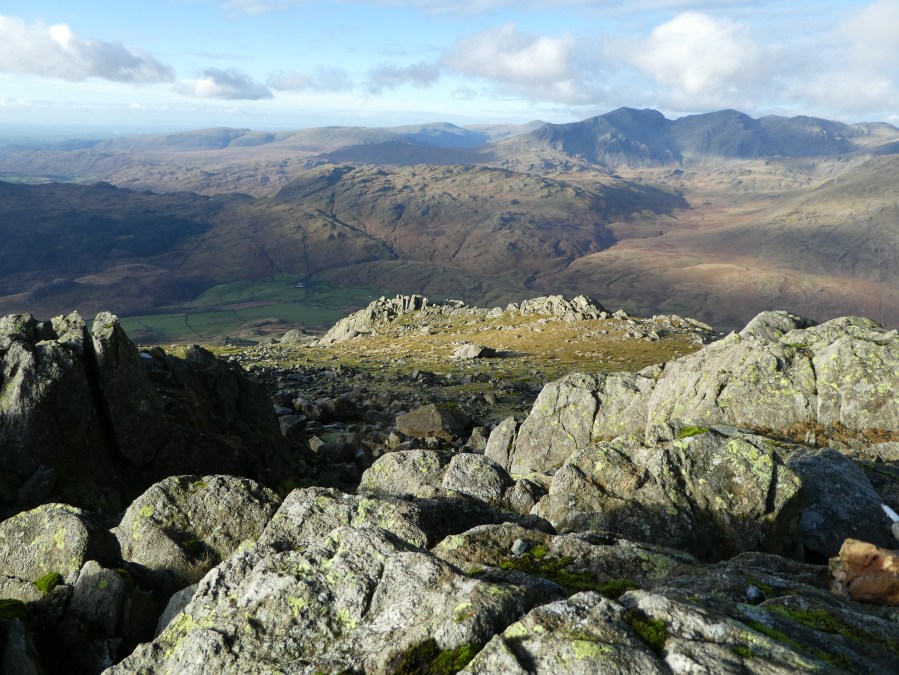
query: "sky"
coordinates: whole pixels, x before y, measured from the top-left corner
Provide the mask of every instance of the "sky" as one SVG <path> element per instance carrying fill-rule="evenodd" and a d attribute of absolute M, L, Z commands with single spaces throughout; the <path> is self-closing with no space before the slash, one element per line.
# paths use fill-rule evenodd
<path fill-rule="evenodd" d="M 899 0 L 332 0 L 132 0 L 116 4 L 86 0 L 4 0 L 0 5 L 0 128 L 92 127 L 112 132 L 226 126 L 264 130 L 285 130 L 330 125 L 389 126 L 442 121 L 461 125 L 577 121 L 624 106 L 658 109 L 670 118 L 731 108 L 753 115 L 810 115 L 849 122 L 884 121 L 899 125 Z"/>

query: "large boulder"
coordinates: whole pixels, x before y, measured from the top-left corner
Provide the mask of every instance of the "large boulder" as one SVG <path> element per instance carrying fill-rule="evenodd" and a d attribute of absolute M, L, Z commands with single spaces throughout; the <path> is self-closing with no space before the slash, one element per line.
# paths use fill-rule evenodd
<path fill-rule="evenodd" d="M 845 317 L 807 328 L 809 321 L 783 313 L 767 313 L 754 319 L 740 334 L 735 333 L 692 354 L 634 374 L 570 375 L 545 387 L 518 432 L 510 458 L 511 474 L 557 470 L 572 452 L 600 440 L 626 435 L 657 438 L 672 420 L 698 425 L 722 424 L 774 430 L 837 426 L 851 433 L 882 432 L 899 433 L 899 410 L 895 393 L 899 388 L 899 336 L 866 319 Z"/>
<path fill-rule="evenodd" d="M 613 532 L 630 539 L 653 542 L 689 551 L 703 558 L 723 559 L 748 550 L 765 550 L 788 554 L 796 554 L 795 530 L 800 511 L 800 480 L 782 461 L 766 438 L 738 433 L 728 436 L 705 429 L 669 444 L 648 446 L 634 440 L 621 439 L 591 446 L 573 453 L 554 476 L 548 493 L 532 511 L 548 519 L 560 531 L 586 531 Z"/>
<path fill-rule="evenodd" d="M 280 432 L 271 402 L 260 387 L 245 377 L 238 367 L 224 362 L 199 347 L 189 347 L 183 360 L 168 356 L 160 348 L 140 352 L 128 339 L 114 315 L 99 313 L 90 332 L 82 319 L 76 313 L 44 323 L 27 314 L 0 318 L 0 509 L 11 514 L 38 503 L 56 500 L 107 512 L 118 512 L 152 483 L 175 473 L 232 473 L 276 484 L 286 471 Z"/>
<path fill-rule="evenodd" d="M 278 508 L 279 498 L 272 491 L 248 479 L 226 476 L 194 476 L 172 476 L 152 486 L 129 506 L 120 523 L 113 531 L 119 540 L 123 558 L 156 572 L 169 573 L 173 578 L 171 590 L 182 588 L 198 581 L 214 566 L 234 553 L 242 542 L 257 540 Z"/>
<path fill-rule="evenodd" d="M 471 431 L 473 423 L 470 417 L 457 405 L 445 404 L 428 404 L 404 414 L 398 415 L 396 419 L 396 425 L 400 432 L 408 436 L 421 438 L 434 437 L 449 441 L 466 437 Z"/>
<path fill-rule="evenodd" d="M 151 672 L 205 673 L 210 672 L 339 672 L 351 670 L 369 673 L 412 672 L 418 660 L 433 660 L 441 654 L 476 650 L 525 611 L 516 588 L 473 579 L 428 553 L 407 544 L 378 528 L 339 528 L 304 550 L 278 552 L 263 546 L 237 554 L 203 579 L 189 604 L 152 643 L 139 646 L 132 655 L 109 671 L 110 675 Z"/>

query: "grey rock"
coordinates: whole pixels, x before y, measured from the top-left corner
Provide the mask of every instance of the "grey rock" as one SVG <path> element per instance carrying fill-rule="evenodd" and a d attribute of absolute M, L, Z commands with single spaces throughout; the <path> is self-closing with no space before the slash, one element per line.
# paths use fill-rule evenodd
<path fill-rule="evenodd" d="M 360 490 L 395 496 L 433 496 L 435 487 L 441 485 L 445 468 L 450 459 L 442 454 L 432 450 L 405 450 L 386 454 L 379 458 L 363 473 L 360 483 Z"/>
<path fill-rule="evenodd" d="M 420 296 L 398 296 L 392 299 L 381 298 L 369 304 L 369 306 L 339 321 L 319 340 L 319 344 L 326 345 L 339 343 L 359 335 L 370 334 L 379 323 L 386 322 L 398 316 L 424 309 L 428 304 L 428 299 Z"/>
<path fill-rule="evenodd" d="M 483 358 L 490 358 L 496 356 L 496 351 L 489 347 L 483 345 L 471 344 L 462 344 L 454 351 L 453 356 L 454 359 L 469 360 Z"/>
<path fill-rule="evenodd" d="M 89 560 L 108 561 L 117 558 L 117 547 L 111 535 L 94 522 L 90 515 L 81 509 L 63 504 L 46 504 L 29 511 L 22 512 L 0 523 L 0 575 L 15 578 L 32 584 L 40 578 L 54 572 L 61 574 L 66 584 L 74 584 L 82 567 Z M 26 601 L 33 598 L 19 598 Z"/>
<path fill-rule="evenodd" d="M 36 499 L 61 501 L 106 512 L 118 512 L 153 482 L 174 473 L 217 471 L 249 475 L 275 484 L 288 467 L 272 405 L 263 390 L 244 376 L 237 366 L 227 364 L 198 347 L 189 348 L 184 359 L 169 358 L 160 348 L 139 354 L 112 314 L 99 313 L 90 335 L 82 318 L 75 313 L 41 323 L 29 315 L 13 315 L 0 319 L 0 463 L 16 490 L 0 491 L 0 509 L 10 514 L 32 505 Z"/>
<path fill-rule="evenodd" d="M 503 497 L 506 490 L 513 485 L 513 481 L 502 467 L 483 455 L 467 453 L 461 453 L 452 457 L 443 475 L 442 482 L 442 487 L 447 490 L 454 490 L 471 496 L 497 507 L 502 505 Z"/>
<path fill-rule="evenodd" d="M 396 419 L 396 426 L 401 433 L 407 436 L 418 438 L 434 437 L 449 441 L 466 436 L 471 430 L 473 423 L 469 416 L 458 406 L 446 404 L 427 404 L 405 414 L 398 415 Z"/>
<path fill-rule="evenodd" d="M 548 493 L 532 511 L 548 519 L 560 531 L 609 531 L 634 540 L 649 541 L 692 552 L 704 558 L 723 559 L 748 550 L 765 550 L 789 554 L 795 550 L 794 531 L 800 508 L 800 480 L 766 444 L 765 438 L 742 434 L 728 438 L 709 432 L 678 440 L 666 447 L 650 446 L 622 439 L 609 443 L 602 443 L 575 452 L 555 474 Z"/>
<path fill-rule="evenodd" d="M 811 327 L 815 322 L 782 310 L 766 311 L 759 314 L 750 321 L 738 334 L 743 338 L 753 337 L 770 342 L 776 342 L 786 334 L 793 330 Z"/>
<path fill-rule="evenodd" d="M 886 548 L 894 545 L 889 533 L 890 522 L 882 510 L 880 496 L 873 488 L 864 471 L 847 458 L 830 448 L 797 453 L 787 460 L 787 466 L 801 478 L 803 486 L 802 495 L 803 510 L 797 527 L 797 536 L 808 556 L 815 556 L 821 562 L 837 555 L 846 539 L 858 539 Z"/>
<path fill-rule="evenodd" d="M 143 565 L 151 570 L 171 572 L 176 589 L 196 582 L 210 569 L 236 551 L 241 542 L 258 538 L 277 509 L 280 500 L 272 491 L 248 479 L 226 476 L 174 476 L 157 483 L 134 501 L 125 513 L 119 526 L 113 530 L 120 543 L 123 558 Z"/>
<path fill-rule="evenodd" d="M 13 619 L 7 623 L 5 632 L 0 643 L 0 670 L 5 673 L 20 675 L 44 675 L 46 671 L 44 669 L 32 636 L 25 624 L 20 619 Z"/>
<path fill-rule="evenodd" d="M 158 620 L 155 632 L 153 637 L 158 637 L 172 621 L 188 604 L 199 586 L 199 582 L 182 589 L 173 594 L 170 598 Z"/>
<path fill-rule="evenodd" d="M 786 314 L 777 313 L 758 316 L 742 334 L 733 334 L 692 354 L 633 375 L 617 374 L 604 376 L 570 375 L 545 387 L 519 431 L 511 454 L 510 473 L 556 470 L 573 451 L 599 440 L 625 435 L 658 439 L 658 430 L 676 419 L 695 425 L 728 425 L 773 430 L 819 425 L 840 425 L 852 433 L 870 430 L 899 431 L 899 411 L 894 394 L 899 377 L 899 336 L 868 320 L 849 316 L 806 328 L 796 328 L 776 338 L 783 329 L 810 322 Z"/>
<path fill-rule="evenodd" d="M 518 424 L 514 417 L 508 417 L 498 424 L 491 432 L 488 438 L 484 454 L 508 471 L 509 468 L 509 455 L 514 443 L 518 428 Z"/>
<path fill-rule="evenodd" d="M 304 549 L 328 535 L 332 530 L 345 526 L 368 526 L 381 528 L 414 546 L 425 547 L 428 543 L 423 514 L 415 504 L 403 500 L 363 495 L 349 495 L 330 488 L 315 487 L 292 491 L 285 499 L 259 538 L 258 544 L 280 550 Z"/>
<path fill-rule="evenodd" d="M 623 607 L 596 593 L 579 593 L 569 598 L 536 608 L 490 641 L 486 646 L 462 672 L 471 675 L 501 673 L 571 674 L 596 673 L 669 673 L 668 669 L 630 627 Z"/>
<path fill-rule="evenodd" d="M 335 672 L 350 668 L 369 673 L 393 673 L 407 651 L 433 639 L 439 649 L 451 649 L 468 644 L 483 644 L 524 610 L 513 588 L 472 579 L 431 555 L 402 543 L 382 530 L 371 528 L 340 528 L 305 551 L 275 552 L 265 546 L 238 554 L 204 577 L 191 601 L 154 642 L 139 646 L 132 655 L 109 671 L 110 675 L 153 671 L 186 673 L 270 671 Z"/>

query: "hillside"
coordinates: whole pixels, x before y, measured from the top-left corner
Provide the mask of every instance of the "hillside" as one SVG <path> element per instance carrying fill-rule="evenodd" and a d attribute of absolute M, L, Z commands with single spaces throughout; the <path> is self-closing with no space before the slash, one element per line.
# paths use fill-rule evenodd
<path fill-rule="evenodd" d="M 624 108 L 576 123 L 463 128 L 443 123 L 385 129 L 327 128 L 275 133 L 222 129 L 36 147 L 0 147 L 0 173 L 24 182 L 52 178 L 81 182 L 108 181 L 118 186 L 3 186 L 0 226 L 8 240 L 0 286 L 0 310 L 64 311 L 76 306 L 89 312 L 112 306 L 124 314 L 137 315 L 144 334 L 177 339 L 231 335 L 250 338 L 289 325 L 321 325 L 383 293 L 419 293 L 483 303 L 516 301 L 544 293 L 587 294 L 640 313 L 685 312 L 723 328 L 736 328 L 757 312 L 780 305 L 821 320 L 859 310 L 891 326 L 899 325 L 899 271 L 895 266 L 899 129 L 886 124 L 850 124 L 806 117 L 752 117 L 730 110 L 669 120 L 656 111 Z"/>

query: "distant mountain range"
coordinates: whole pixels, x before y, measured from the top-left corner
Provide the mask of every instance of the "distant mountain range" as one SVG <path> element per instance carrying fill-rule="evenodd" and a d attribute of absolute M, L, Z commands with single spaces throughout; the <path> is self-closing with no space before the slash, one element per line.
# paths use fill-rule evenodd
<path fill-rule="evenodd" d="M 112 308 L 121 313 L 144 312 L 190 298 L 215 285 L 282 274 L 326 279 L 334 284 L 461 297 L 470 302 L 492 302 L 548 292 L 587 293 L 602 302 L 647 312 L 678 311 L 727 327 L 738 325 L 763 308 L 782 307 L 820 318 L 859 311 L 899 326 L 899 129 L 887 124 L 848 124 L 807 117 L 752 117 L 730 110 L 669 120 L 657 111 L 625 108 L 572 124 L 489 125 L 466 128 L 440 123 L 382 129 L 333 127 L 274 134 L 225 128 L 54 145 L 0 147 L 0 192 L 0 311 L 32 309 L 50 315 L 74 306 Z M 52 180 L 87 184 L 15 185 Z"/>

